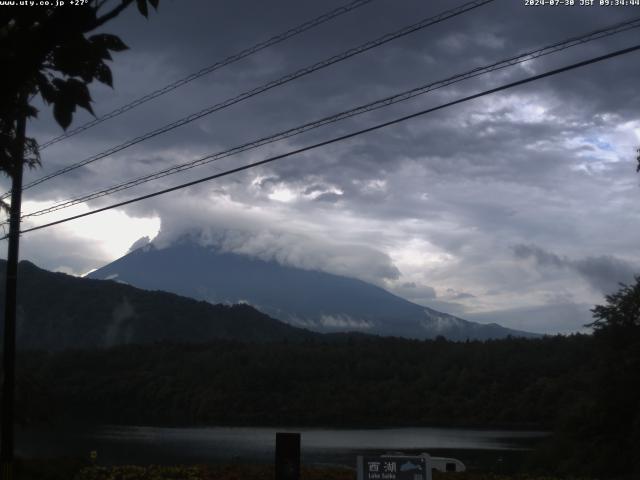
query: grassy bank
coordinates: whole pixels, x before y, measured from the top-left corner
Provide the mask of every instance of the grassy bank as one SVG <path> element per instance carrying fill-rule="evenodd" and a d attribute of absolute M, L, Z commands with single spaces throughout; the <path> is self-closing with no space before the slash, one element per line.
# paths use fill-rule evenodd
<path fill-rule="evenodd" d="M 37 460 L 21 461 L 17 464 L 16 480 L 207 480 L 274 480 L 274 466 L 264 465 L 231 465 L 155 466 L 93 466 L 74 459 L 56 459 L 52 460 Z M 515 475 L 502 475 L 490 473 L 469 472 L 453 474 L 442 474 L 434 471 L 434 480 L 578 480 L 571 477 L 553 477 L 521 474 Z M 353 469 L 333 468 L 308 468 L 302 467 L 301 480 L 356 480 L 356 473 Z"/>
<path fill-rule="evenodd" d="M 274 480 L 274 471 L 272 466 L 217 466 L 165 467 L 128 467 L 100 468 L 89 468 L 82 470 L 74 480 L 207 480 Z M 525 475 L 507 476 L 488 473 L 474 473 L 442 474 L 435 471 L 433 480 L 569 480 L 556 477 L 546 477 Z M 301 480 L 356 480 L 356 474 L 354 470 L 338 468 L 303 468 L 301 474 Z"/>

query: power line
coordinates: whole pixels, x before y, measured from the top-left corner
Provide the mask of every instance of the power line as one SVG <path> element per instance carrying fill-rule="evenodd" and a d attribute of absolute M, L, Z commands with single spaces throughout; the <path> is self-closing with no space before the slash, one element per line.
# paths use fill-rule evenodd
<path fill-rule="evenodd" d="M 216 153 L 174 166 L 94 192 L 60 202 L 52 206 L 23 215 L 22 219 L 46 214 L 109 195 L 161 178 L 197 167 L 271 143 L 297 135 L 313 129 L 398 103 L 443 87 L 485 74 L 567 49 L 587 42 L 606 37 L 632 29 L 640 27 L 640 17 L 626 21 L 559 42 L 481 67 L 434 82 L 424 85 L 314 121 Z"/>
<path fill-rule="evenodd" d="M 337 8 L 257 44 L 243 50 L 174 82 L 136 99 L 131 102 L 51 139 L 38 147 L 43 150 L 51 145 L 89 129 L 105 121 L 118 116 L 151 100 L 191 82 L 201 77 L 256 53 L 262 50 L 291 38 L 369 3 L 374 0 L 357 0 Z"/>
<path fill-rule="evenodd" d="M 494 88 L 431 108 L 423 110 L 341 136 L 264 159 L 260 161 L 234 168 L 218 174 L 208 176 L 172 187 L 100 208 L 85 213 L 72 216 L 42 225 L 23 230 L 19 233 L 26 233 L 46 228 L 140 201 L 175 191 L 235 173 L 246 170 L 324 146 L 342 141 L 412 119 L 417 117 L 501 91 L 525 84 L 558 74 L 639 50 L 640 44 L 576 63 Z M 5 240 L 6 236 L 0 239 Z"/>
<path fill-rule="evenodd" d="M 266 91 L 294 80 L 382 45 L 396 39 L 459 15 L 489 3 L 496 0 L 474 0 L 462 5 L 398 30 L 319 62 L 240 94 L 234 97 L 190 115 L 174 122 L 135 138 L 74 164 L 42 177 L 24 185 L 23 189 L 26 190 L 48 180 L 104 158 L 146 140 L 162 134 L 257 95 Z M 9 194 L 5 193 L 4 198 Z"/>

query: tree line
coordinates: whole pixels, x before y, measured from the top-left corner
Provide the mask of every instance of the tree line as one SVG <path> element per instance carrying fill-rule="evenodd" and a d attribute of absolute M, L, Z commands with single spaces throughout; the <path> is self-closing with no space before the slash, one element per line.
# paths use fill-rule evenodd
<path fill-rule="evenodd" d="M 362 426 L 437 425 L 551 429 L 588 394 L 597 365 L 592 354 L 594 339 L 588 336 L 550 337 L 535 340 L 513 339 L 456 343 L 442 339 L 422 341 L 345 335 L 329 341 L 284 342 L 265 344 L 218 341 L 198 345 L 165 343 L 143 346 L 131 345 L 102 350 L 70 350 L 56 353 L 26 352 L 19 358 L 20 378 L 18 405 L 23 407 L 22 418 L 27 422 L 57 419 L 115 423 L 203 425 L 273 425 Z"/>

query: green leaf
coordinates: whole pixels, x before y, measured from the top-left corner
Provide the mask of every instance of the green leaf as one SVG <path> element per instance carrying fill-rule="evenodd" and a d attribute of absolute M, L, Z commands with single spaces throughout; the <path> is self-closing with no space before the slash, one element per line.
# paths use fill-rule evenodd
<path fill-rule="evenodd" d="M 59 99 L 54 105 L 53 111 L 54 117 L 60 126 L 65 130 L 68 128 L 71 123 L 72 119 L 72 115 L 75 110 L 75 107 L 72 103 L 62 99 Z"/>
<path fill-rule="evenodd" d="M 128 49 L 127 45 L 118 37 L 116 35 L 106 34 L 97 34 L 99 35 L 94 35 L 88 38 L 89 41 L 105 48 L 116 52 L 126 50 Z"/>
<path fill-rule="evenodd" d="M 102 83 L 107 85 L 113 88 L 113 80 L 112 73 L 109 67 L 103 63 L 100 63 L 96 68 L 95 74 L 95 78 Z"/>
<path fill-rule="evenodd" d="M 68 96 L 69 101 L 83 108 L 93 114 L 94 113 L 90 104 L 91 98 L 89 91 L 86 84 L 76 79 L 69 79 L 66 83 L 63 94 Z"/>
<path fill-rule="evenodd" d="M 74 113 L 77 105 L 94 114 L 91 104 L 91 97 L 86 83 L 74 78 L 64 80 L 56 77 L 52 82 L 57 89 L 57 94 L 54 103 L 54 117 L 62 127 L 66 129 L 71 122 L 73 111 Z"/>
<path fill-rule="evenodd" d="M 39 91 L 45 103 L 50 104 L 54 102 L 57 94 L 55 87 L 51 83 L 44 74 L 39 73 L 36 77 L 36 82 Z"/>
<path fill-rule="evenodd" d="M 52 83 L 55 87 L 58 92 L 63 89 L 65 88 L 66 82 L 66 81 L 60 78 L 54 78 L 52 81 Z"/>
<path fill-rule="evenodd" d="M 147 0 L 137 0 L 137 4 L 139 12 L 140 12 L 143 16 L 148 17 L 148 13 Z"/>

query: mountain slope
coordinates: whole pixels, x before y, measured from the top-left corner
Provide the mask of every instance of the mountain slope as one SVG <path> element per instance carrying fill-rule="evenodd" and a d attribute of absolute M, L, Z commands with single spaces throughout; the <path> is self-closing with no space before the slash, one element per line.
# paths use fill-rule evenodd
<path fill-rule="evenodd" d="M 425 339 L 440 335 L 453 340 L 500 338 L 508 336 L 534 336 L 527 333 L 508 329 L 495 324 L 484 325 L 468 321 L 415 304 L 394 295 L 381 288 L 356 279 L 315 271 L 284 266 L 274 261 L 267 261 L 232 253 L 225 253 L 201 246 L 190 240 L 184 240 L 161 250 L 151 244 L 137 250 L 89 274 L 91 278 L 112 279 L 150 290 L 163 290 L 214 303 L 248 303 L 271 316 L 285 322 L 323 332 L 342 331 L 359 331 L 367 333 Z"/>
<path fill-rule="evenodd" d="M 279 322 L 247 305 L 216 305 L 164 292 L 153 292 L 114 282 L 80 278 L 41 269 L 29 262 L 24 261 L 19 264 L 17 343 L 19 348 L 57 350 L 67 348 L 91 348 L 133 343 L 150 343 L 166 341 L 191 343 L 220 339 L 260 342 L 287 340 L 298 341 L 318 336 L 314 333 Z M 0 287 L 4 292 L 4 274 L 7 261 L 0 261 Z M 4 312 L 4 296 L 0 300 L 0 312 Z"/>

